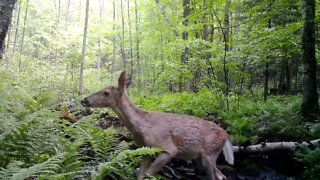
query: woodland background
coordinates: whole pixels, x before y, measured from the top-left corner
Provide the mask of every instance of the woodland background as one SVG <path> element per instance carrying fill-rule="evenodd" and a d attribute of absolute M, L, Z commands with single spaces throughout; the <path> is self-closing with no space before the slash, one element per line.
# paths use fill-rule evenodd
<path fill-rule="evenodd" d="M 119 73 L 123 70 L 132 75 L 134 85 L 128 93 L 135 103 L 143 109 L 193 115 L 216 121 L 228 130 L 235 145 L 247 145 L 265 142 L 290 141 L 306 141 L 319 138 L 320 134 L 318 91 L 320 76 L 318 68 L 320 48 L 320 0 L 214 0 L 49 0 L 5 0 L 0 2 L 0 37 L 1 41 L 0 78 L 0 179 L 68 179 L 87 178 L 134 179 L 137 166 L 142 156 L 155 154 L 160 150 L 151 148 L 143 148 L 132 150 L 132 142 L 126 141 L 118 137 L 127 137 L 127 133 L 108 110 L 93 111 L 84 109 L 78 101 L 109 84 L 116 84 Z M 317 179 L 320 172 L 320 148 L 310 147 L 287 153 L 298 166 L 296 174 L 281 172 L 290 178 Z M 238 172 L 235 167 L 229 174 Z"/>

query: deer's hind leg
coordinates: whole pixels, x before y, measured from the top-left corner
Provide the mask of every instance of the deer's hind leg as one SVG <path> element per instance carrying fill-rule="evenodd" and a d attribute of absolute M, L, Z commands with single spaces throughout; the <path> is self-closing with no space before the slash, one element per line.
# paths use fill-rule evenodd
<path fill-rule="evenodd" d="M 175 157 L 176 153 L 169 153 L 165 152 L 160 154 L 159 154 L 156 159 L 152 163 L 146 171 L 146 174 L 149 175 L 153 175 L 159 171 L 163 166 Z"/>
<path fill-rule="evenodd" d="M 215 175 L 215 171 L 216 169 L 214 165 L 210 156 L 208 155 L 204 155 L 203 153 L 201 156 L 201 162 L 202 166 L 204 169 L 209 180 L 216 180 Z"/>
<path fill-rule="evenodd" d="M 226 176 L 223 174 L 221 172 L 217 167 L 216 164 L 217 156 L 211 155 L 201 155 L 201 167 L 203 167 L 209 180 L 227 180 Z"/>
<path fill-rule="evenodd" d="M 149 157 L 143 159 L 141 164 L 139 170 L 137 177 L 138 180 L 143 180 L 145 175 L 146 170 L 147 170 L 151 163 L 151 158 L 147 158 Z"/>

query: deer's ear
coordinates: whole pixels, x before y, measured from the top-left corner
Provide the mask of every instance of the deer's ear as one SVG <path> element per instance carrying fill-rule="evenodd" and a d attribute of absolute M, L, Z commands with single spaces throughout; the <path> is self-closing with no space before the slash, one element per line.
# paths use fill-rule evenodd
<path fill-rule="evenodd" d="M 118 81 L 118 88 L 122 91 L 120 92 L 124 92 L 126 87 L 126 75 L 124 70 L 120 75 Z"/>
<path fill-rule="evenodd" d="M 132 76 L 131 75 L 127 75 L 130 77 L 127 77 L 125 82 L 126 86 L 127 89 L 132 83 Z"/>

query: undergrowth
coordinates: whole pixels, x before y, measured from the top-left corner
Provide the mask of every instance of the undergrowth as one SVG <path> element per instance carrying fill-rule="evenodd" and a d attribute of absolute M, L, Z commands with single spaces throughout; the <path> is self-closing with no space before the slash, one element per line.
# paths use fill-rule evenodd
<path fill-rule="evenodd" d="M 153 156 L 160 150 L 151 148 L 143 148 L 135 150 L 129 150 L 130 143 L 120 141 L 117 137 L 117 130 L 110 128 L 104 130 L 94 125 L 96 120 L 94 116 L 87 116 L 72 124 L 65 120 L 59 119 L 59 114 L 54 104 L 50 104 L 50 94 L 44 94 L 36 97 L 25 91 L 17 85 L 7 85 L 0 85 L 0 95 L 1 99 L 0 110 L 0 179 L 6 180 L 11 179 L 17 180 L 30 179 L 91 179 L 109 177 L 109 179 L 119 179 L 118 177 L 125 179 L 134 179 L 138 164 L 143 156 Z"/>
<path fill-rule="evenodd" d="M 141 108 L 153 111 L 160 111 L 191 115 L 204 118 L 209 117 L 213 115 L 218 123 L 227 123 L 228 129 L 234 141 L 238 144 L 246 142 L 256 143 L 267 140 L 270 141 L 279 141 L 290 140 L 294 141 L 303 139 L 307 140 L 311 138 L 312 134 L 307 124 L 303 122 L 300 114 L 301 98 L 300 96 L 294 96 L 290 97 L 286 96 L 271 96 L 267 102 L 251 99 L 244 96 L 241 97 L 229 96 L 230 110 L 227 111 L 223 96 L 215 94 L 205 89 L 197 93 L 184 93 L 166 94 L 159 96 L 145 97 L 135 98 L 134 100 Z"/>

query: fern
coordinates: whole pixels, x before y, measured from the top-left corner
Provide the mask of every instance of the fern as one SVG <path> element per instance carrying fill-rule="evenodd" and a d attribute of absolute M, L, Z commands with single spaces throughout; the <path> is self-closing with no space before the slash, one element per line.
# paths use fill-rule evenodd
<path fill-rule="evenodd" d="M 162 149 L 160 148 L 151 148 L 143 147 L 145 148 L 141 148 L 134 150 L 126 150 L 122 152 L 112 159 L 111 161 L 99 164 L 98 167 L 97 171 L 93 171 L 92 174 L 92 179 L 100 180 L 107 179 L 135 179 L 136 168 L 139 163 L 144 156 L 153 156 L 162 151 Z"/>
<path fill-rule="evenodd" d="M 59 170 L 60 169 L 60 165 L 64 158 L 66 154 L 67 153 L 60 153 L 50 158 L 46 161 L 42 163 L 36 164 L 30 167 L 26 168 L 22 168 L 20 167 L 24 164 L 20 162 L 14 162 L 10 164 L 9 164 L 7 169 L 2 168 L 0 172 L 0 178 L 4 180 L 8 179 L 21 180 L 41 174 L 53 174 Z"/>

